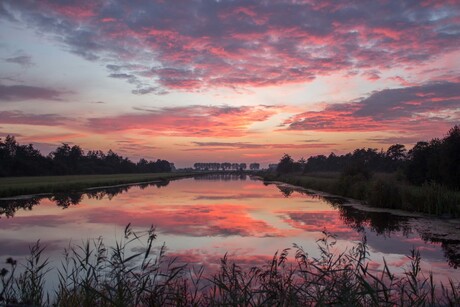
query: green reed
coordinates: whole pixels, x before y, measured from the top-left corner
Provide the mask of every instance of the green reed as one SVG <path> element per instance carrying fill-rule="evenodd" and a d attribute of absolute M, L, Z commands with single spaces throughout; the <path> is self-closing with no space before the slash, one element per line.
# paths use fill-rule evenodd
<path fill-rule="evenodd" d="M 71 245 L 65 249 L 61 266 L 56 268 L 58 275 L 58 285 L 53 293 L 45 293 L 45 279 L 50 270 L 48 260 L 42 257 L 44 249 L 39 242 L 31 247 L 29 256 L 24 264 L 23 273 L 17 274 L 18 263 L 11 258 L 7 259 L 6 267 L 0 270 L 0 305 L 5 306 L 219 306 L 301 306 L 324 305 L 351 306 L 454 306 L 460 304 L 460 286 L 458 282 L 450 281 L 447 285 L 435 282 L 431 274 L 425 275 L 420 266 L 421 257 L 417 250 L 411 251 L 408 265 L 403 274 L 392 274 L 385 261 L 382 271 L 371 270 L 368 249 L 365 238 L 347 251 L 339 253 L 334 251 L 335 237 L 327 233 L 318 241 L 320 257 L 312 257 L 300 246 L 294 245 L 294 256 L 289 260 L 290 249 L 284 249 L 264 265 L 249 267 L 237 264 L 224 255 L 216 272 L 206 274 L 204 267 L 189 266 L 167 257 L 164 246 L 154 247 L 153 243 L 156 238 L 153 227 L 145 232 L 134 232 L 129 224 L 125 229 L 124 235 L 113 247 L 107 248 L 101 238 L 85 242 L 80 245 Z M 132 247 L 143 245 L 142 252 Z"/>
<path fill-rule="evenodd" d="M 337 175 L 328 177 L 319 175 L 311 174 L 304 175 L 294 174 L 282 175 L 264 174 L 263 179 L 270 181 L 280 181 L 310 189 L 334 194 L 359 200 L 368 205 L 375 207 L 406 210 L 437 215 L 444 215 L 452 217 L 460 217 L 460 191 L 453 190 L 439 184 L 433 183 L 426 183 L 421 186 L 417 186 L 409 184 L 397 178 L 388 174 L 376 174 L 369 179 L 358 176 L 341 176 Z"/>

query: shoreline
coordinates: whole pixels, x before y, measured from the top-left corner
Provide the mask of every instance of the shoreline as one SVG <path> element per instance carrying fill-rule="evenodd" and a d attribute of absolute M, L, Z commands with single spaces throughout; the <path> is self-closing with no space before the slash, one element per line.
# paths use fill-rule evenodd
<path fill-rule="evenodd" d="M 317 195 L 327 194 L 350 200 L 360 206 L 360 210 L 371 211 L 374 209 L 394 210 L 398 210 L 409 213 L 403 215 L 408 215 L 433 216 L 441 219 L 450 220 L 458 220 L 460 217 L 460 191 L 450 190 L 442 186 L 429 184 L 421 186 L 410 185 L 390 179 L 377 177 L 364 182 L 355 182 L 348 180 L 343 180 L 338 176 L 326 177 L 322 176 L 293 174 L 278 175 L 271 173 L 265 174 L 257 174 L 264 182 L 270 183 L 275 182 L 288 184 L 308 190 L 314 191 Z"/>
<path fill-rule="evenodd" d="M 0 200 L 11 200 L 30 199 L 36 197 L 43 197 L 57 193 L 61 193 L 109 188 L 149 183 L 157 183 L 199 175 L 200 173 L 142 173 L 138 174 L 80 175 L 57 176 L 21 177 L 10 177 L 0 178 Z"/>
<path fill-rule="evenodd" d="M 317 190 L 311 189 L 280 181 L 269 181 L 278 186 L 280 185 L 286 187 L 291 188 L 295 191 L 303 191 L 317 195 L 324 198 L 329 197 L 339 198 L 344 200 L 346 202 L 337 206 L 351 207 L 359 211 L 377 213 L 386 213 L 397 216 L 411 218 L 408 222 L 411 228 L 415 230 L 421 234 L 422 233 L 431 240 L 441 242 L 445 240 L 449 240 L 453 242 L 459 242 L 457 245 L 453 244 L 451 248 L 457 252 L 455 253 L 460 253 L 460 242 L 459 237 L 460 233 L 460 218 L 445 218 L 420 212 L 412 212 L 399 209 L 395 209 L 374 207 L 368 205 L 362 204 L 360 200 L 355 199 Z"/>

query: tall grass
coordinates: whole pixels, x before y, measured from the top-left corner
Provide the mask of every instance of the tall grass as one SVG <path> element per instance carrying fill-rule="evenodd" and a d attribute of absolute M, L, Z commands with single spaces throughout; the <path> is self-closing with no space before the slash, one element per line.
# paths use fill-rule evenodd
<path fill-rule="evenodd" d="M 226 254 L 221 260 L 220 268 L 214 272 L 206 273 L 203 267 L 190 267 L 166 256 L 164 246 L 159 247 L 158 253 L 153 253 L 155 236 L 153 227 L 145 233 L 135 232 L 128 224 L 122 239 L 108 249 L 101 238 L 78 245 L 71 245 L 65 251 L 61 267 L 56 268 L 59 278 L 58 286 L 53 293 L 44 293 L 45 276 L 49 271 L 47 259 L 42 259 L 43 249 L 39 243 L 32 247 L 30 256 L 24 265 L 24 272 L 16 276 L 17 262 L 11 258 L 7 260 L 7 267 L 0 270 L 0 304 L 11 306 L 205 306 L 300 306 L 323 305 L 352 306 L 434 306 L 439 305 L 456 306 L 460 304 L 460 284 L 452 281 L 446 285 L 435 282 L 431 274 L 424 275 L 420 266 L 420 254 L 414 250 L 409 256 L 409 264 L 403 274 L 393 274 L 385 263 L 381 271 L 371 271 L 367 244 L 365 238 L 350 250 L 340 253 L 334 252 L 335 237 L 326 233 L 318 242 L 320 257 L 314 258 L 300 246 L 294 245 L 294 257 L 289 259 L 290 248 L 274 254 L 272 260 L 261 266 L 248 267 L 232 262 Z M 133 252 L 132 247 L 143 243 L 143 251 Z"/>
<path fill-rule="evenodd" d="M 262 174 L 264 179 L 270 181 L 276 180 L 311 189 L 330 193 L 346 197 L 357 199 L 368 205 L 375 207 L 406 210 L 438 215 L 443 215 L 451 217 L 460 217 L 460 191 L 453 190 L 436 183 L 426 183 L 421 186 L 412 185 L 400 180 L 394 176 L 378 174 L 369 179 L 361 178 L 358 176 L 332 176 L 328 177 L 323 175 L 316 176 L 315 174 L 300 175 L 292 174 L 284 175 Z"/>

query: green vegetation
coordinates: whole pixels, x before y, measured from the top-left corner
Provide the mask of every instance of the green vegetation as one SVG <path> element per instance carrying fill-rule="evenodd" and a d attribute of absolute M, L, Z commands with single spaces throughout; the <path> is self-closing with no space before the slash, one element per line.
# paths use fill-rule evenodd
<path fill-rule="evenodd" d="M 371 206 L 420 212 L 439 215 L 446 215 L 456 217 L 460 217 L 460 126 L 454 126 L 443 139 L 434 139 L 429 142 L 419 142 L 406 153 L 405 145 L 397 144 L 390 146 L 386 152 L 370 148 L 357 149 L 350 153 L 339 156 L 332 153 L 327 157 L 323 155 L 313 156 L 305 160 L 303 158 L 296 162 L 286 153 L 277 165 L 276 172 L 267 172 L 259 174 L 266 180 L 277 180 L 312 189 L 357 199 Z M 329 171 L 332 175 L 325 176 Z"/>
<path fill-rule="evenodd" d="M 152 228 L 144 233 L 134 232 L 128 224 L 125 230 L 125 236 L 113 247 L 106 247 L 101 238 L 89 241 L 80 246 L 70 246 L 65 251 L 61 267 L 57 268 L 58 286 L 50 293 L 46 291 L 46 278 L 50 270 L 48 259 L 43 259 L 43 249 L 38 243 L 31 248 L 22 273 L 17 274 L 18 262 L 11 258 L 7 259 L 5 267 L 0 269 L 0 304 L 11 306 L 23 305 L 32 306 L 304 306 L 318 305 L 361 306 L 455 306 L 460 304 L 460 284 L 451 281 L 446 285 L 436 282 L 431 274 L 424 276 L 420 266 L 420 254 L 415 250 L 411 252 L 405 273 L 393 274 L 385 263 L 382 271 L 372 270 L 369 265 L 368 250 L 365 239 L 347 252 L 338 254 L 331 251 L 336 239 L 326 232 L 318 244 L 321 257 L 313 258 L 300 246 L 294 245 L 295 256 L 288 260 L 290 248 L 275 254 L 273 258 L 264 265 L 249 268 L 230 261 L 225 254 L 218 270 L 207 275 L 205 267 L 190 267 L 186 264 L 179 263 L 177 259 L 167 259 L 164 244 L 156 254 L 153 244 L 156 237 Z M 133 246 L 144 246 L 141 252 Z"/>
<path fill-rule="evenodd" d="M 346 172 L 340 173 L 320 173 L 298 174 L 293 173 L 287 174 L 278 174 L 269 172 L 263 173 L 258 173 L 267 181 L 279 181 L 299 186 L 306 188 L 361 200 L 365 204 L 376 207 L 385 208 L 406 210 L 438 215 L 445 215 L 453 217 L 460 217 L 460 191 L 453 190 L 436 183 L 426 183 L 421 186 L 417 186 L 400 179 L 398 173 L 391 174 L 381 173 L 370 175 L 352 171 Z"/>
<path fill-rule="evenodd" d="M 144 173 L 142 174 L 121 174 L 99 175 L 80 175 L 58 176 L 28 177 L 14 177 L 0 178 L 0 197 L 9 197 L 21 195 L 25 195 L 47 193 L 52 193 L 76 191 L 80 191 L 88 188 L 126 184 L 153 181 L 162 181 L 185 177 L 193 175 L 195 173 Z"/>

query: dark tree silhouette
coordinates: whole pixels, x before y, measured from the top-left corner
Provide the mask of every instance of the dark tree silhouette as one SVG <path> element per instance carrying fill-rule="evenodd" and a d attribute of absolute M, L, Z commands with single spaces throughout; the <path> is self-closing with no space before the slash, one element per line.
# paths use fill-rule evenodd
<path fill-rule="evenodd" d="M 332 153 L 328 156 L 322 155 L 312 156 L 307 159 L 306 164 L 304 161 L 294 162 L 292 158 L 287 154 L 282 157 L 277 168 L 277 173 L 286 173 L 298 171 L 303 168 L 304 173 L 323 171 L 328 171 L 341 172 L 352 177 L 360 173 L 363 178 L 369 179 L 371 172 L 390 172 L 399 171 L 404 174 L 411 183 L 418 184 L 433 182 L 447 186 L 456 189 L 460 189 L 460 127 L 456 125 L 448 131 L 447 135 L 442 139 L 435 138 L 428 142 L 424 141 L 417 142 L 415 146 L 407 152 L 405 146 L 401 144 L 395 144 L 390 146 L 386 152 L 371 148 L 362 148 L 354 150 L 353 152 L 338 156 Z"/>
<path fill-rule="evenodd" d="M 293 172 L 295 169 L 294 165 L 294 161 L 290 155 L 286 154 L 284 154 L 284 155 L 280 160 L 276 169 L 278 173 L 286 173 Z"/>
<path fill-rule="evenodd" d="M 0 138 L 0 176 L 21 176 L 54 175 L 89 174 L 102 174 L 146 172 L 171 172 L 171 166 L 169 162 L 165 160 L 149 161 L 142 159 L 136 164 L 128 159 L 117 154 L 111 150 L 106 154 L 101 151 L 89 151 L 86 155 L 79 145 L 75 145 L 71 146 L 65 143 L 58 147 L 46 157 L 41 154 L 32 144 L 26 145 L 22 145 L 18 144 L 14 137 L 8 135 L 3 142 Z"/>

